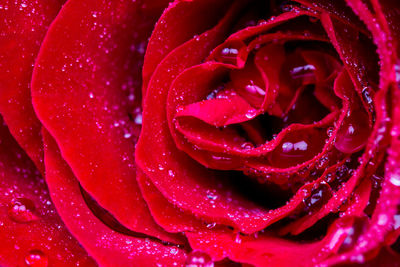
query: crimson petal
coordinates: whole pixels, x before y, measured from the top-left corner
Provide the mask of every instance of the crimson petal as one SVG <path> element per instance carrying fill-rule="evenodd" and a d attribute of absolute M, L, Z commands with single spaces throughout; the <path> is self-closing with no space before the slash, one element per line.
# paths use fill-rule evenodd
<path fill-rule="evenodd" d="M 23 266 L 32 258 L 44 266 L 69 266 L 73 265 L 96 266 L 95 262 L 91 259 L 80 245 L 71 235 L 59 217 L 52 203 L 45 183 L 39 172 L 25 153 L 18 145 L 11 135 L 1 119 L 0 126 L 1 141 L 0 146 L 0 169 L 1 174 L 0 185 L 0 238 L 3 242 L 0 246 L 0 266 Z"/>
<path fill-rule="evenodd" d="M 10 1 L 6 0 L 1 3 L 0 15 L 2 19 L 0 26 L 0 49 L 2 52 L 0 56 L 0 111 L 11 132 L 17 141 L 24 149 L 35 163 L 39 170 L 43 172 L 43 158 L 42 139 L 40 133 L 41 125 L 34 112 L 31 101 L 30 85 L 34 62 L 39 51 L 40 46 L 49 26 L 59 11 L 64 1 L 53 0 L 49 1 L 30 1 L 26 2 Z"/>
<path fill-rule="evenodd" d="M 154 10 L 145 10 L 140 2 L 122 1 L 113 3 L 106 1 L 78 1 L 72 0 L 65 5 L 50 28 L 36 62 L 32 84 L 32 93 L 34 106 L 40 120 L 55 138 L 62 152 L 63 157 L 68 163 L 84 188 L 100 205 L 111 213 L 125 226 L 131 230 L 146 233 L 167 240 L 175 239 L 155 224 L 146 206 L 134 177 L 136 173 L 134 158 L 134 146 L 141 127 L 129 119 L 134 109 L 140 105 L 140 61 L 143 57 L 143 50 L 138 48 L 145 43 L 157 14 Z M 129 33 L 135 34 L 133 38 Z"/>
<path fill-rule="evenodd" d="M 81 193 L 79 184 L 68 166 L 62 158 L 56 143 L 47 132 L 43 132 L 45 147 L 46 180 L 49 186 L 50 193 L 53 200 L 60 215 L 70 230 L 79 241 L 96 260 L 102 266 L 130 266 L 133 262 L 139 266 L 156 266 L 157 264 L 165 266 L 179 265 L 183 265 L 186 256 L 183 250 L 175 246 L 167 246 L 159 242 L 145 238 L 139 238 L 118 233 L 112 230 L 102 223 L 92 212 L 87 206 Z"/>

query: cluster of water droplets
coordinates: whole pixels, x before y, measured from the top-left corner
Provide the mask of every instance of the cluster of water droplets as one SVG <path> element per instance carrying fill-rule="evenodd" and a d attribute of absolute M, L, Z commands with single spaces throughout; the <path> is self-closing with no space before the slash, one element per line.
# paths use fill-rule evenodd
<path fill-rule="evenodd" d="M 15 223 L 20 224 L 31 224 L 41 220 L 41 215 L 36 209 L 35 202 L 28 198 L 24 197 L 18 197 L 12 199 L 8 207 L 8 215 L 11 220 Z M 48 267 L 48 256 L 40 249 L 33 249 L 28 251 L 24 259 L 25 265 L 32 267 Z M 17 242 L 14 246 L 14 249 L 17 250 L 21 249 Z M 51 205 L 51 202 L 47 200 L 45 204 L 48 206 Z M 47 238 L 51 241 L 53 239 L 50 237 Z M 2 222 L 0 226 L 4 226 Z M 12 239 L 15 237 L 11 237 Z"/>

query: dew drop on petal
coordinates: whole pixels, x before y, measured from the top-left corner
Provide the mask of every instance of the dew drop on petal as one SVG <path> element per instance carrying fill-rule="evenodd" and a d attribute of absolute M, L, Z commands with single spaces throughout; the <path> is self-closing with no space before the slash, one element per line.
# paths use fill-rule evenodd
<path fill-rule="evenodd" d="M 390 182 L 391 183 L 396 186 L 400 186 L 400 174 L 398 173 L 394 173 L 392 174 L 391 175 L 389 180 Z"/>
<path fill-rule="evenodd" d="M 368 116 L 366 112 L 360 111 L 353 111 L 351 115 L 344 120 L 342 125 L 337 133 L 337 137 L 335 143 L 335 147 L 340 151 L 344 153 L 353 153 L 358 151 L 362 149 L 366 143 L 370 133 L 370 129 L 368 125 Z"/>
<path fill-rule="evenodd" d="M 394 214 L 394 226 L 393 224 L 394 230 L 398 230 L 400 227 L 400 214 L 396 214 L 395 216 Z"/>
<path fill-rule="evenodd" d="M 270 153 L 269 158 L 270 162 L 273 166 L 281 168 L 285 168 L 299 164 L 308 160 L 312 158 L 320 152 L 325 144 L 326 134 L 320 129 L 309 129 L 311 130 L 294 132 L 286 136 L 276 148 Z"/>
<path fill-rule="evenodd" d="M 304 203 L 306 207 L 306 211 L 311 212 L 315 211 L 316 210 L 322 206 L 322 204 L 326 202 L 331 196 L 331 190 L 328 184 L 320 184 L 319 186 L 311 191 L 311 195 L 307 198 L 303 200 Z"/>
<path fill-rule="evenodd" d="M 218 60 L 224 63 L 229 64 L 235 64 L 239 53 L 238 49 L 229 47 L 226 47 L 222 49 L 219 56 L 218 55 Z"/>
<path fill-rule="evenodd" d="M 209 229 L 211 229 L 215 227 L 216 225 L 216 223 L 214 222 L 212 223 L 205 224 L 207 225 L 205 226 Z"/>
<path fill-rule="evenodd" d="M 356 217 L 353 226 L 345 229 L 345 231 L 347 235 L 340 247 L 339 250 L 340 254 L 342 252 L 348 251 L 354 247 L 354 246 L 357 242 L 359 238 L 366 229 L 368 225 L 368 219 L 365 217 Z"/>
<path fill-rule="evenodd" d="M 25 198 L 17 198 L 12 201 L 12 202 L 9 207 L 8 213 L 11 219 L 16 222 L 21 223 L 27 223 L 38 220 L 39 218 L 35 215 L 34 210 L 35 212 L 35 206 L 32 200 Z"/>
<path fill-rule="evenodd" d="M 169 170 L 168 173 L 169 176 L 171 177 L 175 177 L 175 172 L 173 170 Z"/>
<path fill-rule="evenodd" d="M 221 52 L 221 55 L 227 57 L 232 56 L 236 57 L 238 54 L 238 50 L 235 48 L 223 48 Z"/>
<path fill-rule="evenodd" d="M 134 121 L 137 125 L 141 125 L 142 123 L 142 114 L 137 114 L 134 120 Z"/>
<path fill-rule="evenodd" d="M 293 79 L 297 79 L 310 80 L 314 79 L 314 74 L 315 68 L 313 65 L 309 64 L 307 64 L 303 65 L 294 67 L 289 71 L 292 78 Z"/>
<path fill-rule="evenodd" d="M 240 244 L 242 241 L 240 234 L 241 233 L 237 233 L 235 239 L 235 243 Z"/>
<path fill-rule="evenodd" d="M 240 51 L 244 46 L 245 45 L 241 42 L 230 42 L 229 44 L 225 44 L 223 48 L 222 46 L 219 51 L 215 56 L 215 59 L 220 62 L 227 64 L 230 64 L 235 65 L 239 64 L 239 65 L 244 63 L 243 59 L 240 58 Z"/>
<path fill-rule="evenodd" d="M 255 109 L 252 109 L 248 110 L 246 114 L 245 113 L 246 118 L 250 119 L 254 118 L 257 114 L 257 111 Z"/>
<path fill-rule="evenodd" d="M 395 72 L 396 76 L 396 81 L 399 85 L 400 83 L 400 65 L 398 60 L 397 64 L 394 65 Z"/>
<path fill-rule="evenodd" d="M 214 264 L 210 256 L 204 252 L 196 250 L 195 250 L 188 254 L 185 265 L 185 267 L 212 267 L 215 265 Z"/>
<path fill-rule="evenodd" d="M 25 262 L 27 266 L 34 267 L 47 267 L 48 265 L 48 258 L 46 255 L 46 254 L 39 250 L 31 250 L 25 258 Z"/>
<path fill-rule="evenodd" d="M 250 142 L 245 142 L 241 144 L 241 148 L 245 150 L 249 150 L 254 148 L 254 145 Z"/>
<path fill-rule="evenodd" d="M 221 155 L 209 154 L 210 159 L 209 157 L 208 163 L 211 166 L 217 167 L 217 168 L 222 170 L 223 169 L 230 170 L 240 165 L 241 164 L 240 159 L 236 157 L 236 158 L 223 155 Z"/>
<path fill-rule="evenodd" d="M 206 194 L 208 199 L 212 200 L 216 200 L 218 197 L 219 196 L 215 194 L 217 193 L 213 190 L 207 190 Z"/>
<path fill-rule="evenodd" d="M 254 98 L 259 102 L 262 102 L 265 96 L 266 92 L 262 88 L 255 84 L 252 83 L 245 86 L 245 89 L 248 95 Z"/>

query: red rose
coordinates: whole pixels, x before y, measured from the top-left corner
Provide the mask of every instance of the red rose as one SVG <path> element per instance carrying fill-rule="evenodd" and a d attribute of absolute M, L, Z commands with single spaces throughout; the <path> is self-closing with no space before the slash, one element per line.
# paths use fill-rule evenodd
<path fill-rule="evenodd" d="M 399 266 L 400 253 L 400 109 L 399 77 L 400 3 L 388 0 L 258 1 L 234 0 L 118 1 L 70 0 L 66 1 L 6 1 L 0 4 L 0 47 L 0 112 L 3 122 L 0 132 L 1 203 L 0 224 L 0 266 L 231 266 L 329 266 L 352 263 L 374 266 Z"/>

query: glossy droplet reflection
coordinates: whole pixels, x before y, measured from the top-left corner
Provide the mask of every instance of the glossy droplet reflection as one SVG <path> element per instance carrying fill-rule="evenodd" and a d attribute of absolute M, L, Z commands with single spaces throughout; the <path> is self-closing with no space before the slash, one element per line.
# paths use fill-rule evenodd
<path fill-rule="evenodd" d="M 25 262 L 27 266 L 34 267 L 47 267 L 48 265 L 48 259 L 47 255 L 43 252 L 39 250 L 31 250 L 25 258 Z"/>
<path fill-rule="evenodd" d="M 215 265 L 214 264 L 210 256 L 204 252 L 196 250 L 188 254 L 185 265 L 185 267 L 212 267 Z"/>
<path fill-rule="evenodd" d="M 222 155 L 208 154 L 209 158 L 207 162 L 209 165 L 209 166 L 213 167 L 214 166 L 219 169 L 223 169 L 230 170 L 240 165 L 240 159 L 236 157 L 231 157 Z"/>
<path fill-rule="evenodd" d="M 290 142 L 286 142 L 282 144 L 282 151 L 285 153 L 292 153 L 298 151 L 307 151 L 308 145 L 305 141 L 301 141 L 294 143 Z"/>
<path fill-rule="evenodd" d="M 15 198 L 11 203 L 9 207 L 8 213 L 11 219 L 16 222 L 21 223 L 28 223 L 33 221 L 38 220 L 38 218 L 35 214 L 34 212 L 35 210 L 35 206 L 32 200 L 25 198 Z"/>
<path fill-rule="evenodd" d="M 254 109 L 250 109 L 250 111 L 249 109 L 245 115 L 247 119 L 251 119 L 255 117 L 256 117 L 257 113 L 258 112 Z"/>
<path fill-rule="evenodd" d="M 368 219 L 365 217 L 356 217 L 354 220 L 353 226 L 348 228 L 344 229 L 347 234 L 347 235 L 340 247 L 339 250 L 340 253 L 347 251 L 348 251 L 353 248 L 353 247 L 357 242 L 359 238 L 366 229 L 368 225 Z"/>
<path fill-rule="evenodd" d="M 238 54 L 238 50 L 235 48 L 223 48 L 221 52 L 221 55 L 227 57 L 231 56 L 236 57 Z"/>
<path fill-rule="evenodd" d="M 235 65 L 239 65 L 244 64 L 244 60 L 240 58 L 240 51 L 244 46 L 245 45 L 241 42 L 230 42 L 221 47 L 215 56 L 216 60 L 222 63 Z"/>
<path fill-rule="evenodd" d="M 335 147 L 340 151 L 344 153 L 352 153 L 356 152 L 360 150 L 364 147 L 366 143 L 370 133 L 370 129 L 368 123 L 368 116 L 366 112 L 359 110 L 351 112 L 350 116 L 346 117 L 342 125 L 338 131 L 337 136 L 335 143 Z"/>
<path fill-rule="evenodd" d="M 302 85 L 314 83 L 316 82 L 316 78 L 315 74 L 316 68 L 314 65 L 310 64 L 304 60 L 303 56 L 299 52 L 301 51 L 299 50 L 292 53 L 288 53 L 285 62 L 282 66 L 281 71 L 281 79 L 285 82 L 289 82 L 294 89 Z M 292 79 L 288 79 L 289 76 Z"/>
<path fill-rule="evenodd" d="M 239 53 L 238 49 L 231 47 L 226 47 L 222 49 L 219 56 L 217 57 L 218 61 L 219 61 L 226 64 L 231 64 L 236 65 L 238 60 L 237 59 Z"/>
<path fill-rule="evenodd" d="M 292 78 L 293 79 L 301 79 L 310 82 L 314 80 L 314 74 L 315 68 L 313 65 L 309 64 L 307 64 L 303 65 L 294 67 L 289 71 Z"/>
<path fill-rule="evenodd" d="M 394 173 L 390 175 L 390 180 L 389 178 L 390 183 L 391 183 L 396 186 L 400 186 L 400 174 L 398 173 Z"/>
<path fill-rule="evenodd" d="M 279 167 L 283 168 L 292 166 L 301 163 L 310 159 L 321 151 L 324 144 L 325 138 L 327 136 L 318 130 L 310 130 L 308 131 L 299 132 L 285 138 L 281 143 L 270 155 L 270 161 L 273 166 Z"/>
<path fill-rule="evenodd" d="M 305 205 L 305 211 L 308 212 L 313 212 L 320 208 L 332 195 L 329 185 L 325 184 L 320 184 L 319 186 L 311 191 L 311 195 L 303 201 Z"/>
<path fill-rule="evenodd" d="M 246 85 L 245 88 L 245 93 L 246 91 L 245 97 L 255 106 L 261 106 L 262 102 L 263 103 L 265 96 L 266 93 L 264 89 L 263 89 L 252 81 L 250 81 L 250 84 Z"/>

